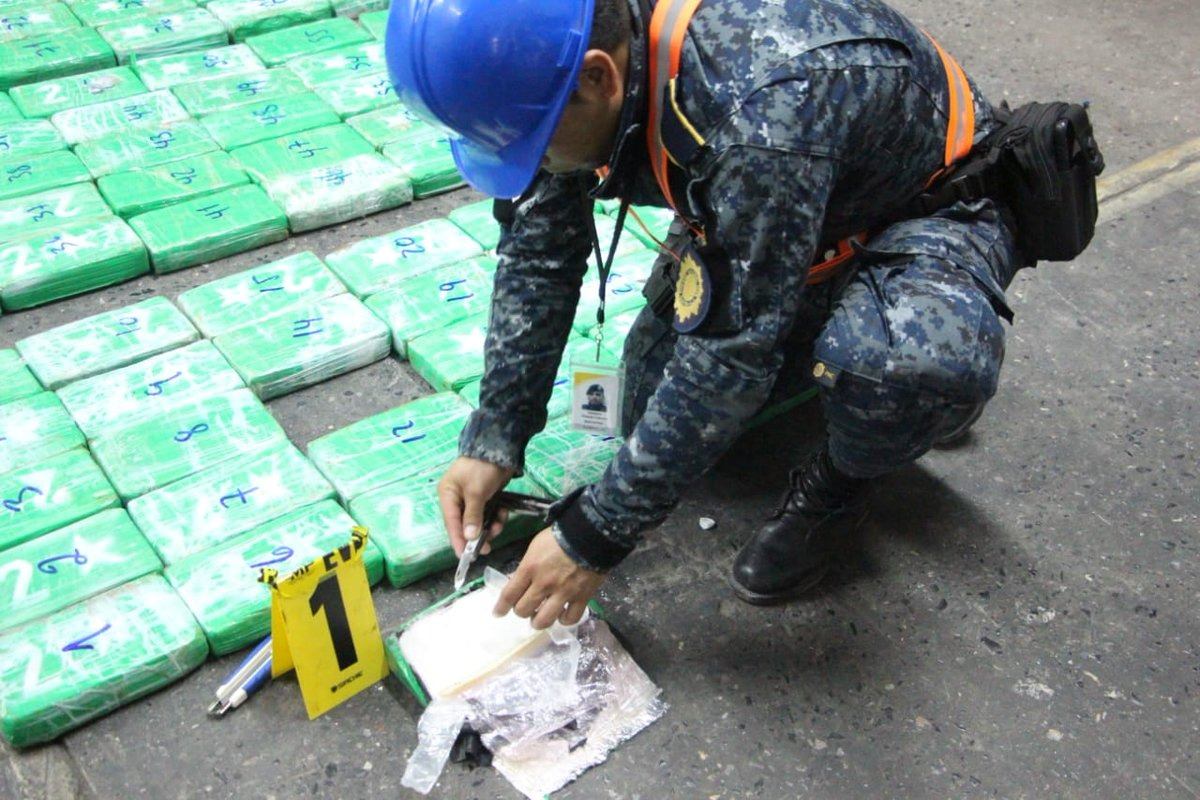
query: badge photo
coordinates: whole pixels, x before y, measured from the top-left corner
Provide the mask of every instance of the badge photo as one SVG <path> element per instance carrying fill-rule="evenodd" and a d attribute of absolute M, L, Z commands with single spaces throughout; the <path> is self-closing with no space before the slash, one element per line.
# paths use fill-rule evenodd
<path fill-rule="evenodd" d="M 622 372 L 619 366 L 590 363 L 571 363 L 571 424 L 574 429 L 594 434 L 618 435 L 620 422 L 620 406 L 622 395 Z"/>

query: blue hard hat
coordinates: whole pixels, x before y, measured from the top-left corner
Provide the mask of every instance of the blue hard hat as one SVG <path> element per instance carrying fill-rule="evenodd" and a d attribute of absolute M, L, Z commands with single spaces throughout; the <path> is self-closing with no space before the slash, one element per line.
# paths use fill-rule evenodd
<path fill-rule="evenodd" d="M 401 101 L 419 116 L 450 131 L 452 152 L 458 169 L 473 187 L 491 196 L 509 198 L 521 195 L 532 182 L 576 84 L 591 31 L 595 0 L 392 0 L 384 45 L 390 76 Z"/>

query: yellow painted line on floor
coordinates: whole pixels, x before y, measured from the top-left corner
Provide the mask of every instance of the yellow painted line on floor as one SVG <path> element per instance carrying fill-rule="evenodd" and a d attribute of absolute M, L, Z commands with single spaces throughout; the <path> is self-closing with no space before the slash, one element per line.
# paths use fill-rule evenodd
<path fill-rule="evenodd" d="M 1164 150 L 1109 176 L 1102 177 L 1097 183 L 1097 195 L 1101 204 L 1116 204 L 1113 209 L 1120 208 L 1124 211 L 1153 200 L 1195 179 L 1193 163 L 1179 171 L 1180 166 L 1194 160 L 1200 160 L 1200 138 L 1195 138 L 1174 147 Z M 1151 189 L 1163 181 L 1164 189 Z M 1126 195 L 1130 195 L 1129 202 L 1122 200 Z M 1186 181 L 1177 176 L 1189 175 Z"/>
<path fill-rule="evenodd" d="M 1156 201 L 1195 182 L 1200 182 L 1200 160 L 1179 169 L 1174 170 L 1153 178 L 1138 186 L 1120 194 L 1101 204 L 1100 213 L 1101 219 L 1115 219 L 1139 207 Z"/>

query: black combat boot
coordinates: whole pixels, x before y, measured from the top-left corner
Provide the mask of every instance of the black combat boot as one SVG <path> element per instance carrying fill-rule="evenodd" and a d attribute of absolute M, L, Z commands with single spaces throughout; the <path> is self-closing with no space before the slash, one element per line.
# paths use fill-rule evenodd
<path fill-rule="evenodd" d="M 835 552 L 846 546 L 851 522 L 851 503 L 866 482 L 840 473 L 831 462 L 827 447 L 824 443 L 803 465 L 790 473 L 790 489 L 773 515 L 741 550 L 734 563 L 730 579 L 731 587 L 740 598 L 752 604 L 765 605 L 793 598 L 810 590 L 818 584 L 828 570 Z"/>

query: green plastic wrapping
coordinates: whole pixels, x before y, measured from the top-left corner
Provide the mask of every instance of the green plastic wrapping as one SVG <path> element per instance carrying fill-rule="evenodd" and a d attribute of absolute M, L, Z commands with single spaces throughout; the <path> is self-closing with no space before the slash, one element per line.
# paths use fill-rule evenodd
<path fill-rule="evenodd" d="M 328 105 L 312 93 L 303 93 L 290 96 L 268 99 L 236 108 L 208 115 L 202 119 L 202 123 L 209 133 L 224 149 L 229 150 L 269 139 L 298 133 L 316 128 L 339 123 L 341 119 Z"/>
<path fill-rule="evenodd" d="M 108 43 L 120 64 L 124 64 L 136 57 L 148 57 L 222 46 L 228 42 L 228 36 L 222 22 L 203 8 L 193 8 L 170 13 L 101 26 L 98 31 Z"/>
<path fill-rule="evenodd" d="M 281 137 L 234 150 L 232 154 L 254 179 L 260 183 L 289 174 L 301 173 L 334 165 L 353 156 L 375 153 L 374 148 L 348 126 L 341 124 L 312 130 L 293 136 Z"/>
<path fill-rule="evenodd" d="M 80 75 L 74 75 L 15 87 L 10 93 L 13 101 L 25 116 L 31 118 L 46 118 L 62 110 L 128 97 L 147 92 L 146 88 L 129 67 L 114 67 Z"/>
<path fill-rule="evenodd" d="M 17 342 L 16 346 L 26 363 L 47 389 L 55 390 L 71 382 L 119 368 L 197 340 L 200 335 L 183 314 L 165 298 L 153 297 L 136 304 L 105 312 L 28 337 Z"/>
<path fill-rule="evenodd" d="M 397 285 L 402 281 L 445 265 L 482 255 L 483 251 L 479 244 L 447 219 L 431 220 L 384 235 L 360 241 L 350 246 L 328 254 L 325 262 L 357 296 L 364 297 Z"/>
<path fill-rule="evenodd" d="M 216 151 L 220 148 L 200 124 L 190 121 L 180 121 L 152 127 L 141 127 L 81 143 L 74 148 L 76 153 L 96 178 L 131 169 L 144 169 Z"/>
<path fill-rule="evenodd" d="M 145 246 L 125 222 L 115 217 L 108 217 L 67 221 L 54 228 L 44 228 L 30 237 L 0 246 L 0 302 L 7 311 L 28 308 L 124 281 L 150 271 Z"/>
<path fill-rule="evenodd" d="M 31 119 L 0 124 L 0 163 L 8 162 L 28 156 L 66 149 L 66 143 L 55 127 L 45 119 Z"/>
<path fill-rule="evenodd" d="M 101 469 L 86 450 L 76 449 L 0 475 L 0 552 L 119 504 L 118 497 Z"/>
<path fill-rule="evenodd" d="M 200 82 L 175 86 L 172 90 L 186 110 L 193 115 L 199 117 L 274 98 L 288 96 L 306 91 L 304 84 L 292 73 L 284 68 L 278 68 L 212 78 Z"/>
<path fill-rule="evenodd" d="M 346 288 L 318 257 L 310 252 L 303 252 L 246 271 L 225 277 L 184 292 L 178 299 L 179 306 L 208 338 L 214 337 L 242 326 L 261 322 L 302 304 L 344 293 Z"/>
<path fill-rule="evenodd" d="M 0 164 L 0 200 L 29 195 L 64 186 L 91 181 L 91 174 L 76 155 L 68 151 L 57 151 L 18 159 L 6 160 Z"/>
<path fill-rule="evenodd" d="M 271 0 L 267 2 L 260 0 L 210 0 L 205 7 L 223 23 L 232 40 L 239 43 L 250 37 L 330 17 L 333 12 L 329 0 Z"/>
<path fill-rule="evenodd" d="M 633 326 L 643 309 L 634 309 L 606 318 L 603 334 L 603 347 L 610 352 L 619 356 L 623 355 L 625 342 Z"/>
<path fill-rule="evenodd" d="M 407 358 L 407 343 L 419 336 L 442 329 L 469 316 L 489 311 L 496 260 L 485 256 L 442 267 L 403 281 L 394 288 L 373 295 L 367 299 L 367 306 L 386 322 L 392 333 L 393 347 L 401 358 Z"/>
<path fill-rule="evenodd" d="M 412 187 L 406 172 L 375 153 L 351 157 L 331 165 L 267 180 L 263 183 L 268 195 L 282 207 L 287 216 L 291 232 L 298 233 L 355 219 L 410 203 L 413 199 Z"/>
<path fill-rule="evenodd" d="M 71 11 L 84 24 L 90 27 L 98 27 L 102 25 L 127 22 L 145 17 L 159 16 L 195 7 L 196 3 L 191 0 L 75 0 L 71 5 Z"/>
<path fill-rule="evenodd" d="M 34 37 L 29 39 L 0 43 L 0 91 L 25 84 L 112 67 L 116 62 L 112 49 L 96 31 L 83 27 L 60 32 L 51 37 Z"/>
<path fill-rule="evenodd" d="M 427 471 L 455 459 L 458 451 L 458 436 L 471 410 L 460 398 L 449 392 L 424 397 L 368 418 L 314 440 L 308 447 L 309 458 L 333 484 L 342 498 L 348 500 L 375 488 Z"/>
<path fill-rule="evenodd" d="M 335 14 L 339 16 L 355 18 L 366 12 L 381 11 L 386 12 L 389 6 L 389 0 L 333 0 L 332 4 Z"/>
<path fill-rule="evenodd" d="M 637 237 L 629 235 L 630 223 L 628 219 L 617 246 L 616 258 L 621 258 L 633 255 L 640 255 L 645 257 L 648 252 L 652 259 L 656 253 L 648 249 Z M 597 213 L 594 217 L 597 234 L 603 255 L 607 258 L 616 229 L 615 220 L 605 215 Z M 599 279 L 594 257 L 589 253 L 588 274 L 586 279 Z"/>
<path fill-rule="evenodd" d="M 642 291 L 651 274 L 657 253 L 639 247 L 636 252 L 615 259 L 606 286 L 606 319 L 644 306 L 647 302 Z M 580 297 L 573 325 L 574 329 L 581 334 L 589 334 L 596 329 L 600 281 L 597 273 L 593 269 L 581 286 Z"/>
<path fill-rule="evenodd" d="M 232 188 L 132 217 L 129 222 L 148 248 L 155 273 L 166 273 L 218 259 L 283 240 L 287 237 L 287 220 L 281 209 L 257 186 L 250 185 Z"/>
<path fill-rule="evenodd" d="M 675 215 L 671 209 L 651 206 L 631 206 L 627 217 L 625 229 L 643 242 L 646 247 L 657 251 L 660 242 L 665 242 Z M 615 216 L 615 209 L 610 215 Z"/>
<path fill-rule="evenodd" d="M 438 391 L 457 391 L 467 384 L 483 376 L 485 343 L 488 324 L 488 314 L 482 313 L 464 319 L 445 328 L 417 337 L 408 343 L 407 354 L 410 363 L 417 372 Z"/>
<path fill-rule="evenodd" d="M 402 104 L 388 106 L 368 113 L 353 116 L 346 119 L 346 124 L 352 127 L 376 148 L 380 148 L 401 138 L 415 127 L 428 125 Z"/>
<path fill-rule="evenodd" d="M 0 353 L 0 404 L 6 404 L 41 392 L 43 388 L 14 349 L 2 349 Z"/>
<path fill-rule="evenodd" d="M 112 217 L 112 210 L 101 197 L 92 183 L 79 183 L 64 187 L 21 197 L 0 201 L 0 244 L 6 243 L 35 235 L 71 222 L 108 217 Z"/>
<path fill-rule="evenodd" d="M 0 42 L 13 42 L 24 39 L 37 38 L 53 39 L 59 31 L 80 27 L 80 21 L 65 4 L 56 2 L 45 2 L 19 9 L 7 10 L 0 18 Z"/>
<path fill-rule="evenodd" d="M 343 17 L 337 17 L 308 23 L 251 37 L 246 42 L 268 66 L 279 66 L 295 58 L 342 47 L 364 40 L 363 32 L 353 21 Z"/>
<path fill-rule="evenodd" d="M 395 587 L 403 587 L 429 575 L 453 568 L 458 560 L 451 546 L 443 520 L 437 493 L 437 483 L 441 476 L 441 469 L 425 474 L 408 478 L 362 495 L 351 502 L 349 508 L 351 516 L 367 529 L 383 553 L 388 581 Z M 538 532 L 538 522 L 528 517 L 513 516 L 494 543 L 493 547 L 500 547 Z M 543 495 L 543 491 L 528 479 L 518 478 L 505 487 L 511 491 Z"/>
<path fill-rule="evenodd" d="M 121 171 L 100 177 L 96 185 L 111 209 L 126 218 L 220 191 L 249 183 L 249 177 L 226 152 L 215 151 L 153 167 Z"/>
<path fill-rule="evenodd" d="M 346 77 L 341 80 L 315 86 L 314 91 L 344 118 L 382 108 L 399 104 L 398 96 L 386 73 L 375 73 L 350 77 Z"/>
<path fill-rule="evenodd" d="M 479 243 L 485 250 L 494 251 L 498 245 L 501 233 L 500 226 L 494 215 L 494 201 L 489 199 L 456 208 L 448 214 L 449 220 L 458 226 Z"/>
<path fill-rule="evenodd" d="M 362 13 L 358 18 L 359 24 L 374 38 L 379 41 L 383 42 L 387 23 L 388 11 L 384 10 Z"/>
<path fill-rule="evenodd" d="M 88 439 L 96 439 L 111 431 L 144 421 L 173 407 L 244 387 L 243 381 L 209 340 L 201 341 L 169 351 L 128 366 L 72 383 L 58 390 L 58 396 L 79 428 Z"/>
<path fill-rule="evenodd" d="M 133 128 L 147 128 L 187 120 L 190 116 L 169 90 L 161 90 L 67 109 L 53 114 L 50 119 L 70 145 L 74 145 L 111 134 L 125 132 Z"/>
<path fill-rule="evenodd" d="M 24 117 L 8 94 L 0 92 L 0 122 L 5 122 L 18 120 Z"/>
<path fill-rule="evenodd" d="M 441 132 L 421 130 L 411 133 L 383 147 L 383 155 L 402 167 L 411 175 L 415 196 L 420 199 L 451 190 L 465 185 L 465 180 L 456 167 L 448 140 Z"/>
<path fill-rule="evenodd" d="M 258 581 L 261 568 L 266 565 L 286 574 L 345 544 L 356 523 L 336 502 L 329 500 L 303 508 L 254 529 L 219 547 L 202 552 L 171 565 L 165 573 L 205 632 L 213 653 L 219 656 L 242 649 L 258 642 L 270 633 L 270 590 Z M 369 582 L 375 584 L 383 576 L 383 556 L 373 538 L 369 538 L 363 558 Z"/>
<path fill-rule="evenodd" d="M 202 470 L 238 457 L 261 452 L 286 442 L 284 432 L 258 399 L 247 390 L 241 389 L 173 407 L 154 417 L 100 436 L 92 442 L 92 451 L 123 499 L 130 500 Z"/>
<path fill-rule="evenodd" d="M 106 510 L 63 528 L 50 532 L 0 553 L 0 629 L 10 628 L 41 617 L 161 569 L 161 561 L 123 508 Z"/>
<path fill-rule="evenodd" d="M 345 45 L 319 53 L 297 57 L 287 61 L 287 68 L 298 76 L 307 86 L 312 87 L 362 76 L 386 71 L 383 45 L 370 39 L 369 35 L 356 25 L 352 32 L 355 39 Z"/>
<path fill-rule="evenodd" d="M 247 45 L 238 44 L 205 50 L 185 52 L 148 58 L 138 57 L 131 60 L 131 65 L 146 86 L 152 90 L 172 88 L 178 85 L 208 80 L 219 77 L 242 74 L 264 69 L 264 65 Z"/>
<path fill-rule="evenodd" d="M 214 339 L 214 343 L 255 393 L 265 400 L 280 396 L 365 366 L 386 357 L 391 349 L 388 327 L 354 296 L 343 294 L 297 305 L 286 313 L 237 328 Z"/>
<path fill-rule="evenodd" d="M 233 460 L 209 469 L 133 500 L 129 504 L 129 513 L 165 564 L 173 564 L 187 557 L 228 541 L 241 534 L 301 507 L 333 497 L 334 489 L 296 448 L 285 442 L 282 446 Z"/>
<path fill-rule="evenodd" d="M 526 474 L 545 490 L 555 497 L 565 495 L 580 486 L 593 483 L 601 479 L 622 443 L 621 438 L 585 433 L 571 429 L 569 417 L 560 417 L 547 424 L 545 430 L 531 438 L 526 451 Z"/>
<path fill-rule="evenodd" d="M 209 649 L 203 633 L 180 598 L 159 574 L 145 577 L 0 635 L 0 732 L 12 746 L 24 747 L 52 740 L 92 720 L 178 680 L 204 662 Z"/>
<path fill-rule="evenodd" d="M 53 392 L 42 392 L 25 398 L 0 405 L 0 473 L 35 464 L 50 457 L 84 445 L 84 436 Z"/>

